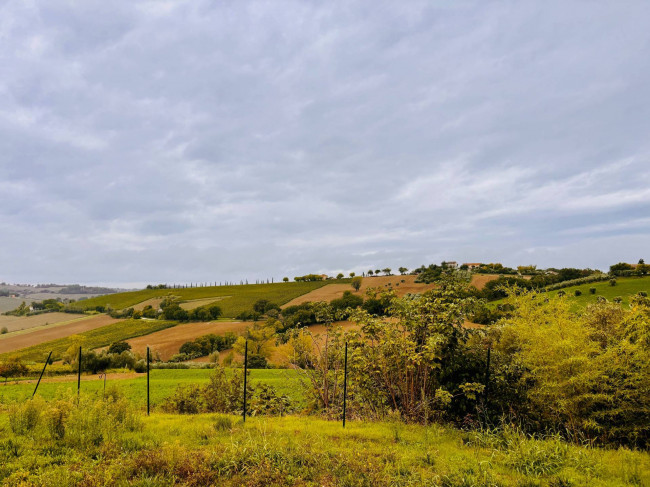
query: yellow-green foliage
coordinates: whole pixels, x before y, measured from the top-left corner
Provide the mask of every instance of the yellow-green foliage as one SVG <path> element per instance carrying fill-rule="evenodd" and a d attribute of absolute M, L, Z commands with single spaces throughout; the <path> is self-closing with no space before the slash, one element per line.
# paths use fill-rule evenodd
<path fill-rule="evenodd" d="M 515 430 L 498 433 L 466 433 L 436 425 L 427 427 L 390 422 L 349 422 L 345 430 L 340 423 L 296 416 L 248 418 L 244 425 L 237 416 L 214 414 L 187 416 L 153 414 L 150 418 L 135 413 L 119 398 L 91 401 L 82 396 L 78 406 L 75 399 L 60 399 L 54 403 L 28 402 L 0 415 L 0 485 L 74 485 L 289 486 L 558 486 L 622 487 L 647 485 L 650 480 L 650 454 L 622 449 L 604 450 L 568 445 L 555 438 L 536 440 L 528 438 Z M 21 424 L 14 432 L 11 424 Z"/>
<path fill-rule="evenodd" d="M 145 335 L 177 325 L 176 322 L 153 320 L 125 320 L 79 334 L 50 341 L 14 352 L 7 353 L 0 355 L 0 361 L 9 357 L 18 357 L 26 361 L 45 362 L 49 351 L 53 351 L 52 360 L 61 359 L 67 350 L 73 345 L 82 346 L 87 349 L 93 349 L 107 346 L 114 342 Z"/>
<path fill-rule="evenodd" d="M 176 296 L 183 300 L 191 300 L 215 297 L 223 297 L 217 304 L 222 310 L 223 316 L 233 318 L 243 311 L 251 311 L 256 300 L 265 299 L 280 306 L 295 298 L 327 284 L 327 280 L 313 282 L 297 282 L 266 284 L 259 284 L 224 286 L 211 286 L 194 288 L 172 289 L 148 289 L 137 291 L 105 295 L 74 303 L 73 307 L 85 309 L 93 309 L 97 306 L 111 307 L 116 310 L 130 307 L 149 299 L 159 297 Z"/>
<path fill-rule="evenodd" d="M 591 305 L 581 314 L 572 313 L 569 299 L 557 297 L 547 300 L 545 294 L 530 294 L 510 297 L 509 302 L 515 307 L 512 316 L 502 320 L 493 333 L 497 352 L 504 370 L 515 367 L 523 371 L 520 384 L 526 384 L 527 407 L 532 407 L 526 418 L 567 432 L 577 440 L 584 437 L 647 447 L 650 440 L 650 333 L 650 307 L 647 298 L 633 300 L 631 310 L 612 303 L 604 302 Z"/>

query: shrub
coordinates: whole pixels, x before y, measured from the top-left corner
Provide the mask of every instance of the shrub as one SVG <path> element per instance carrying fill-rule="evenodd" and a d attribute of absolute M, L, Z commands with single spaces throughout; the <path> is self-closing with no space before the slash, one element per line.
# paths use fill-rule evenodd
<path fill-rule="evenodd" d="M 18 435 L 24 435 L 30 433 L 38 426 L 41 418 L 41 411 L 44 406 L 44 402 L 39 398 L 38 399 L 27 401 L 21 404 L 17 404 L 12 406 L 9 411 L 9 424 L 12 432 Z"/>
<path fill-rule="evenodd" d="M 594 295 L 596 292 L 596 288 L 591 287 L 589 290 L 590 294 Z"/>
<path fill-rule="evenodd" d="M 623 299 L 621 296 L 616 296 L 618 297 L 613 298 L 613 302 L 617 303 L 618 304 L 622 303 Z"/>
<path fill-rule="evenodd" d="M 180 386 L 171 397 L 167 398 L 163 404 L 163 411 L 184 414 L 196 414 L 204 410 L 205 408 L 204 400 L 201 386 L 194 384 L 189 385 Z"/>
<path fill-rule="evenodd" d="M 111 344 L 108 349 L 108 353 L 113 354 L 119 354 L 125 351 L 128 351 L 132 348 L 130 344 L 124 341 L 119 341 Z"/>
<path fill-rule="evenodd" d="M 8 328 L 5 326 L 0 329 L 0 334 L 7 334 L 8 332 Z"/>
<path fill-rule="evenodd" d="M 582 295 L 582 291 L 578 289 L 577 288 L 574 292 L 575 297 L 576 296 L 580 296 Z"/>
<path fill-rule="evenodd" d="M 646 297 L 648 296 L 647 292 L 643 291 L 639 292 L 638 295 L 642 297 Z"/>
<path fill-rule="evenodd" d="M 616 286 L 617 282 L 616 279 L 610 279 L 609 281 L 609 285 L 612 286 Z"/>

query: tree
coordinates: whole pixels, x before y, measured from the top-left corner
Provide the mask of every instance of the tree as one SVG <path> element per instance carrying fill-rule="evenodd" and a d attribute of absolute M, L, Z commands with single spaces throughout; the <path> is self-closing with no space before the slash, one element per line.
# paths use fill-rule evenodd
<path fill-rule="evenodd" d="M 287 277 L 283 277 L 283 282 L 289 282 L 289 278 Z"/>
<path fill-rule="evenodd" d="M 5 378 L 5 383 L 8 378 L 20 376 L 28 374 L 28 369 L 19 358 L 11 358 L 6 362 L 0 364 L 0 376 Z"/>
<path fill-rule="evenodd" d="M 359 291 L 360 288 L 362 283 L 362 278 L 360 277 L 355 277 L 352 279 L 351 286 L 356 290 L 354 291 Z"/>
<path fill-rule="evenodd" d="M 401 275 L 407 274 L 406 273 L 408 270 L 408 268 L 404 267 L 399 267 L 398 271 L 399 271 Z"/>
<path fill-rule="evenodd" d="M 265 361 L 271 356 L 274 346 L 274 339 L 276 331 L 277 320 L 271 318 L 264 323 L 255 322 L 253 326 L 246 330 L 245 335 L 239 337 L 233 346 L 234 351 L 243 356 L 245 351 L 245 346 L 247 340 L 248 342 L 248 352 L 249 360 L 252 359 L 254 364 L 260 357 Z"/>
<path fill-rule="evenodd" d="M 374 274 L 373 270 L 369 270 L 368 273 L 369 276 L 373 276 Z"/>
<path fill-rule="evenodd" d="M 356 272 L 350 272 L 349 274 L 350 278 L 354 278 L 356 274 L 354 273 Z"/>
<path fill-rule="evenodd" d="M 385 268 L 381 271 L 386 275 L 390 275 L 392 269 L 390 268 Z"/>
<path fill-rule="evenodd" d="M 380 269 L 376 269 L 375 272 L 376 275 L 378 275 L 382 272 L 381 271 Z"/>
<path fill-rule="evenodd" d="M 111 354 L 119 354 L 126 351 L 130 351 L 132 347 L 131 346 L 130 344 L 125 341 L 119 341 L 111 344 L 108 349 L 108 353 Z"/>
<path fill-rule="evenodd" d="M 343 273 L 339 273 L 338 275 L 337 273 L 336 279 L 339 280 L 344 278 L 344 274 Z"/>
<path fill-rule="evenodd" d="M 645 264 L 644 260 L 642 257 L 640 260 L 639 258 L 638 264 L 642 265 Z"/>

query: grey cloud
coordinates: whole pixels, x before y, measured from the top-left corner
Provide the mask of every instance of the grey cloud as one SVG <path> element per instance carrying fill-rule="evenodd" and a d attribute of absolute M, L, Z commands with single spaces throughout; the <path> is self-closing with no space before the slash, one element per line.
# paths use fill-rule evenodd
<path fill-rule="evenodd" d="M 446 259 L 605 267 L 614 261 L 638 259 L 649 242 L 650 130 L 650 38 L 645 21 L 650 13 L 647 2 L 627 2 L 625 8 L 606 2 L 496 3 L 474 2 L 207 2 L 103 2 L 29 4 L 12 0 L 0 6 L 0 280 L 126 283 L 250 278 L 419 264 Z"/>

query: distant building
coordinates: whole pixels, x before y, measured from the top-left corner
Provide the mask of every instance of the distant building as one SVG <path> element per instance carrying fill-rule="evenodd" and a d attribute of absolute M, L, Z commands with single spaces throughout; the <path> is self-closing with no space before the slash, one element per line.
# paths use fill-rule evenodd
<path fill-rule="evenodd" d="M 470 270 L 478 269 L 482 264 L 483 263 L 465 263 L 461 266 L 467 266 L 467 269 Z"/>
<path fill-rule="evenodd" d="M 444 262 L 441 264 L 448 266 L 446 267 L 454 269 L 458 268 L 458 265 L 456 261 L 449 261 L 448 262 Z"/>

